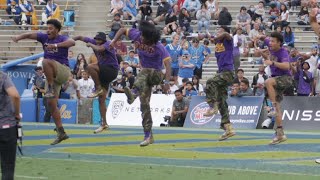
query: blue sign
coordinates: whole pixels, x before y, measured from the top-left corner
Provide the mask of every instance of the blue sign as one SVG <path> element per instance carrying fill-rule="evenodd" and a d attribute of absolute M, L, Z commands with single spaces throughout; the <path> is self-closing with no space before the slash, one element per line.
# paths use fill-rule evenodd
<path fill-rule="evenodd" d="M 75 26 L 75 11 L 73 10 L 64 10 L 64 26 Z"/>
<path fill-rule="evenodd" d="M 99 103 L 98 99 L 94 99 L 93 102 L 92 118 L 92 123 L 95 124 L 100 124 L 101 118 L 99 108 Z M 105 104 L 106 102 L 106 107 L 108 107 L 110 100 L 110 98 L 107 98 Z"/>
<path fill-rule="evenodd" d="M 22 94 L 25 89 L 28 89 L 28 84 L 34 74 L 34 68 L 37 66 L 33 65 L 16 65 L 18 66 L 13 66 L 6 69 L 5 73 L 9 74 L 8 75 L 12 80 L 20 95 Z"/>
<path fill-rule="evenodd" d="M 71 100 L 63 99 L 59 99 L 58 102 L 58 107 L 60 111 L 62 122 L 62 123 L 69 124 L 76 124 L 77 122 L 77 115 L 78 111 L 77 104 L 77 100 Z M 44 122 L 44 118 L 45 112 L 46 110 L 44 105 L 43 104 L 43 99 L 39 99 L 39 122 Z M 53 121 L 52 117 L 50 121 L 53 122 Z"/>
<path fill-rule="evenodd" d="M 229 97 L 227 101 L 229 110 L 230 120 L 235 128 L 244 129 L 256 129 L 259 118 L 263 104 L 264 98 L 262 97 Z M 210 117 L 202 116 L 208 110 L 209 106 L 206 102 L 204 96 L 193 96 L 190 104 L 189 109 L 184 125 L 184 127 L 208 128 L 220 128 L 221 119 L 221 115 L 217 114 Z"/>
<path fill-rule="evenodd" d="M 36 100 L 33 98 L 21 98 L 21 103 L 20 107 L 22 115 L 22 122 L 36 122 Z"/>

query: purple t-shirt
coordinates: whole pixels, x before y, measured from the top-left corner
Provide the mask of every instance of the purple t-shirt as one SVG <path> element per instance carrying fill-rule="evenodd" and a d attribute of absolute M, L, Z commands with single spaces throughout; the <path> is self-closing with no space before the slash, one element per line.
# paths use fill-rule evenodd
<path fill-rule="evenodd" d="M 308 76 L 310 83 L 306 82 L 308 78 L 304 77 L 304 73 L 303 70 L 300 69 L 300 71 L 299 69 L 295 76 L 295 79 L 298 80 L 298 86 L 297 93 L 301 94 L 308 95 L 312 92 L 311 85 L 312 82 L 313 84 L 313 76 L 311 72 L 307 71 L 306 74 Z"/>
<path fill-rule="evenodd" d="M 159 42 L 156 45 L 150 46 L 143 44 L 142 43 L 141 37 L 141 33 L 139 30 L 135 29 L 131 29 L 127 31 L 127 35 L 130 39 L 134 41 L 134 44 L 138 52 L 140 60 L 140 63 L 143 68 L 152 68 L 157 70 L 161 70 L 163 66 L 163 61 L 170 59 L 170 55 L 169 54 L 163 45 Z"/>
<path fill-rule="evenodd" d="M 6 89 L 7 89 L 13 86 L 14 86 L 11 80 L 8 76 L 8 75 L 0 71 L 0 100 L 1 98 L 0 105 L 0 129 L 2 129 L 5 127 L 12 127 L 16 125 L 16 120 L 15 120 L 13 104 L 10 95 L 9 97 L 6 91 Z"/>
<path fill-rule="evenodd" d="M 94 51 L 95 54 L 97 58 L 99 64 L 102 65 L 107 65 L 111 66 L 116 69 L 119 69 L 119 66 L 118 61 L 116 56 L 116 52 L 115 49 L 110 49 L 110 41 L 106 41 L 103 45 L 105 49 L 106 50 L 102 52 L 96 51 Z M 96 41 L 93 39 L 86 37 L 84 38 L 84 42 L 88 43 L 92 43 L 92 44 L 96 45 Z"/>
<path fill-rule="evenodd" d="M 215 55 L 217 59 L 218 68 L 219 72 L 226 71 L 233 71 L 234 69 L 233 50 L 233 39 L 229 40 L 225 39 L 222 41 L 218 41 L 215 46 Z"/>
<path fill-rule="evenodd" d="M 270 41 L 271 40 L 267 39 L 265 41 L 269 48 L 270 52 L 270 60 L 276 62 L 282 63 L 287 62 L 289 63 L 289 54 L 287 50 L 285 48 L 281 47 L 278 51 L 274 51 L 270 49 Z M 271 76 L 273 77 L 285 75 L 291 75 L 290 70 L 283 70 L 279 68 L 275 67 L 277 66 L 270 65 L 271 72 Z"/>
<path fill-rule="evenodd" d="M 50 50 L 50 51 L 45 48 L 45 44 L 57 44 L 65 41 L 69 38 L 67 36 L 59 35 L 54 39 L 49 39 L 47 34 L 45 34 L 40 32 L 38 33 L 37 34 L 37 41 L 41 43 L 42 43 L 44 51 L 44 59 L 49 59 L 57 61 L 62 64 L 69 66 L 68 57 L 68 49 L 70 48 L 62 48 L 60 47 L 56 49 L 58 50 Z"/>

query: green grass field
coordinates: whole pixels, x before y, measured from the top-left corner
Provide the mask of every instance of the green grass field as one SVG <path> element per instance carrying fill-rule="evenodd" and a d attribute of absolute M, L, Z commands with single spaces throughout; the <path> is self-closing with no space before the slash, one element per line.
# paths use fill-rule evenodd
<path fill-rule="evenodd" d="M 288 180 L 316 180 L 320 179 L 319 165 L 314 163 L 314 159 L 320 156 L 320 133 L 292 132 L 288 133 L 289 140 L 282 144 L 274 146 L 267 145 L 273 132 L 260 130 L 240 131 L 232 139 L 222 142 L 216 140 L 222 131 L 216 130 L 160 128 L 154 129 L 155 144 L 142 148 L 138 146 L 143 135 L 141 128 L 129 127 L 113 127 L 110 131 L 97 135 L 92 134 L 93 126 L 66 126 L 70 139 L 56 146 L 48 145 L 55 136 L 51 125 L 29 124 L 24 126 L 24 157 L 17 157 L 16 172 L 16 179 L 45 179 L 62 180 L 66 179 L 89 180 L 98 180 L 103 179 L 122 180 L 126 179 L 135 180 L 204 180 L 208 179 L 231 180 Z"/>

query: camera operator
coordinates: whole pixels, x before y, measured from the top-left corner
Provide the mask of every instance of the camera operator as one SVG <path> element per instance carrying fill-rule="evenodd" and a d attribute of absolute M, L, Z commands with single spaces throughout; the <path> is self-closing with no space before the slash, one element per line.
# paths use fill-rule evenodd
<path fill-rule="evenodd" d="M 16 156 L 17 142 L 17 122 L 21 119 L 20 114 L 20 97 L 18 92 L 8 75 L 0 71 L 0 100 L 1 98 L 0 105 L 0 152 L 1 166 L 2 180 L 14 180 L 14 173 Z"/>
<path fill-rule="evenodd" d="M 170 126 L 181 127 L 183 127 L 186 116 L 188 111 L 189 105 L 189 101 L 187 98 L 183 97 L 182 92 L 181 90 L 176 90 L 175 93 L 174 92 L 176 98 L 173 103 L 172 111 L 171 115 Z"/>

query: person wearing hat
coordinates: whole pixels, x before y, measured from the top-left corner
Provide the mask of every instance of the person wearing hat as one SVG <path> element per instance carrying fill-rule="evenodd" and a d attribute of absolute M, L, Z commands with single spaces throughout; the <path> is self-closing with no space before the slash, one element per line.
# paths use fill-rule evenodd
<path fill-rule="evenodd" d="M 246 7 L 242 6 L 240 9 L 240 13 L 237 14 L 236 19 L 236 24 L 237 28 L 241 28 L 249 34 L 249 33 L 251 29 L 251 24 L 250 26 L 251 19 L 250 15 L 247 12 L 247 11 Z"/>
<path fill-rule="evenodd" d="M 113 18 L 112 22 L 110 26 L 111 30 L 108 35 L 108 36 L 111 40 L 115 37 L 114 36 L 121 27 L 123 27 L 123 25 L 121 19 L 121 15 L 118 13 L 117 12 L 114 16 L 114 20 Z"/>
<path fill-rule="evenodd" d="M 133 71 L 133 73 L 136 77 L 137 73 L 137 69 L 139 66 L 139 62 L 138 58 L 135 57 L 135 53 L 134 49 L 132 49 L 129 51 L 129 55 L 125 58 L 125 62 L 126 61 L 128 62 L 130 67 L 132 67 Z"/>
<path fill-rule="evenodd" d="M 125 79 L 127 87 L 129 87 L 131 90 L 133 86 L 135 81 L 135 76 L 133 74 L 133 68 L 129 66 L 129 68 L 128 66 L 125 70 L 125 74 L 126 78 Z"/>
<path fill-rule="evenodd" d="M 181 84 L 182 86 L 182 79 L 187 78 L 190 80 L 188 81 L 192 81 L 192 78 L 194 74 L 195 63 L 190 60 L 191 58 L 191 56 L 189 52 L 186 52 L 182 54 L 181 59 L 179 62 L 178 80 L 179 87 Z"/>
<path fill-rule="evenodd" d="M 213 38 L 215 45 L 215 55 L 217 59 L 218 69 L 218 73 L 213 77 L 207 80 L 206 91 L 206 100 L 209 106 L 208 110 L 204 114 L 204 116 L 212 116 L 220 111 L 221 117 L 221 122 L 220 126 L 225 131 L 219 139 L 221 141 L 229 138 L 235 135 L 235 133 L 233 129 L 230 121 L 229 114 L 228 105 L 226 101 L 228 97 L 227 92 L 228 86 L 231 85 L 234 77 L 234 72 L 233 49 L 233 39 L 230 33 L 230 29 L 226 26 L 221 26 L 217 31 L 217 36 Z"/>
<path fill-rule="evenodd" d="M 310 68 L 310 65 L 307 61 L 299 63 L 302 65 L 296 68 L 294 72 L 295 72 L 295 80 L 299 81 L 298 82 L 297 95 L 300 96 L 309 96 L 313 95 L 313 74 L 307 70 L 311 69 Z"/>
<path fill-rule="evenodd" d="M 139 29 L 127 29 L 121 28 L 118 32 L 110 45 L 111 47 L 115 47 L 116 43 L 121 37 L 123 35 L 127 35 L 129 39 L 134 41 L 137 50 L 139 55 L 140 64 L 142 69 L 137 77 L 132 90 L 125 88 L 125 92 L 129 104 L 132 104 L 138 96 L 140 98 L 142 118 L 142 123 L 144 131 L 144 138 L 140 145 L 142 147 L 147 146 L 154 142 L 152 131 L 152 117 L 150 111 L 150 99 L 152 91 L 152 87 L 159 84 L 163 82 L 164 83 L 163 90 L 164 93 L 168 93 L 170 88 L 169 83 L 171 72 L 171 59 L 169 54 L 166 50 L 164 46 L 159 42 L 161 36 L 159 31 L 156 29 L 155 25 L 147 21 L 140 21 Z M 165 66 L 165 75 L 162 70 Z"/>
<path fill-rule="evenodd" d="M 101 124 L 99 128 L 94 131 L 94 133 L 99 133 L 109 128 L 106 118 L 106 107 L 105 102 L 108 92 L 110 83 L 116 78 L 118 74 L 119 66 L 118 61 L 116 55 L 116 51 L 109 46 L 111 42 L 106 40 L 106 34 L 102 32 L 98 32 L 94 38 L 94 40 L 88 37 L 78 36 L 74 37 L 75 41 L 79 40 L 85 42 L 88 47 L 92 48 L 98 60 L 98 64 L 91 64 L 86 68 L 92 78 L 95 84 L 95 92 L 88 96 L 88 98 L 93 98 L 98 97 L 99 101 L 99 107 L 101 119 Z"/>
<path fill-rule="evenodd" d="M 6 11 L 8 15 L 12 15 L 13 14 L 15 10 L 13 11 L 11 10 L 15 9 L 16 5 L 19 4 L 19 0 L 7 0 L 7 4 L 6 2 L 7 6 Z M 12 18 L 12 16 L 9 17 Z"/>

